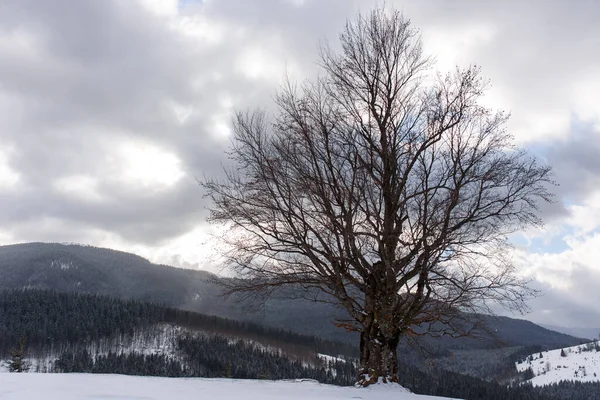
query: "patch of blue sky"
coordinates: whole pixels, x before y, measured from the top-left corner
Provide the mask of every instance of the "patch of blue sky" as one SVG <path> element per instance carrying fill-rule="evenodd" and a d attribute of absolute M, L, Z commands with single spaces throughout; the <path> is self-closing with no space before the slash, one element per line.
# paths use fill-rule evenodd
<path fill-rule="evenodd" d="M 205 1 L 203 0 L 178 0 L 178 5 L 179 9 L 182 9 L 189 6 L 193 6 L 202 4 Z"/>
<path fill-rule="evenodd" d="M 518 233 L 510 236 L 509 240 L 515 247 L 523 249 L 530 253 L 559 254 L 569 249 L 570 248 L 564 238 L 573 234 L 573 230 L 568 227 L 557 232 L 551 236 L 537 237 L 529 237 L 523 234 Z"/>

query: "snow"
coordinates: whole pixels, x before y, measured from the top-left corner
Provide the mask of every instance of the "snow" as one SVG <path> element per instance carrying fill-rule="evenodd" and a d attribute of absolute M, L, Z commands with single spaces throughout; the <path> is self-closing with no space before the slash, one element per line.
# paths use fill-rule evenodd
<path fill-rule="evenodd" d="M 61 261 L 55 260 L 51 262 L 50 266 L 53 267 L 58 267 L 62 270 L 68 270 L 72 268 L 78 268 L 70 261 L 66 262 L 66 263 Z"/>
<path fill-rule="evenodd" d="M 335 357 L 333 356 L 320 353 L 317 353 L 317 357 L 325 361 L 326 362 L 341 362 L 345 363 L 347 361 L 343 358 L 339 357 Z"/>
<path fill-rule="evenodd" d="M 321 360 L 326 364 L 325 367 L 329 372 L 331 372 L 333 377 L 337 377 L 337 372 L 334 368 L 330 368 L 330 363 L 334 363 L 339 362 L 346 363 L 346 360 L 344 358 L 336 357 L 333 356 L 320 353 L 317 353 L 317 358 Z M 304 361 L 303 365 L 308 366 L 309 364 L 305 362 Z"/>
<path fill-rule="evenodd" d="M 592 343 L 548 351 L 541 352 L 542 358 L 539 353 L 535 353 L 529 356 L 529 361 L 525 361 L 516 363 L 517 371 L 521 372 L 531 368 L 534 374 L 534 378 L 529 380 L 534 386 L 542 386 L 560 382 L 562 380 L 567 380 L 583 382 L 587 382 L 600 381 L 600 352 L 597 352 L 594 346 L 595 342 Z M 565 357 L 561 356 L 561 350 L 564 350 Z"/>
<path fill-rule="evenodd" d="M 89 374 L 66 374 L 0 373 L 0 398 L 4 400 L 28 400 L 33 399 L 56 400 L 157 400 L 170 399 L 185 400 L 189 399 L 252 400 L 298 400 L 302 399 L 327 400 L 359 399 L 368 400 L 423 400 L 444 399 L 440 397 L 415 395 L 398 385 L 373 385 L 367 388 L 340 387 L 321 384 L 308 380 L 271 381 L 194 378 L 165 378 L 113 375 Z"/>

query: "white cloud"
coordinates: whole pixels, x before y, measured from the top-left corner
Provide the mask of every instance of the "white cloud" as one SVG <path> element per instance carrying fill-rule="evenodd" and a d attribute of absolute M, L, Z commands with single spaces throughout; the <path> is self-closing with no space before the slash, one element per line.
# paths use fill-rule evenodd
<path fill-rule="evenodd" d="M 274 38 L 266 43 L 250 46 L 243 50 L 238 59 L 238 70 L 250 79 L 260 79 L 268 81 L 275 82 L 282 77 L 285 71 L 286 64 L 279 40 Z"/>
<path fill-rule="evenodd" d="M 174 154 L 163 149 L 156 145 L 141 141 L 128 140 L 118 144 L 115 150 L 107 156 L 107 160 L 114 179 L 121 181 L 124 185 L 143 188 L 150 191 L 167 189 L 177 183 L 184 175 L 180 159 Z"/>
<path fill-rule="evenodd" d="M 98 186 L 98 178 L 89 175 L 79 174 L 77 175 L 72 175 L 61 178 L 54 182 L 54 185 L 57 190 L 67 196 L 78 198 L 84 201 L 99 202 L 105 198 L 100 192 Z"/>
<path fill-rule="evenodd" d="M 596 286 L 600 278 L 600 210 L 600 189 L 593 192 L 580 203 L 567 206 L 570 213 L 542 230 L 530 230 L 524 235 L 529 241 L 529 246 L 522 246 L 516 253 L 517 262 L 523 275 L 532 279 L 537 286 L 546 289 L 545 296 L 533 303 L 538 307 L 534 309 L 533 318 L 542 323 L 561 325 L 574 324 L 580 326 L 594 326 L 589 320 L 578 320 L 579 314 L 570 320 L 574 306 L 584 315 L 583 309 L 600 311 L 597 306 L 600 302 L 600 295 Z M 536 248 L 532 245 L 536 239 L 544 241 L 542 248 Z M 560 243 L 560 249 L 554 248 L 556 243 Z"/>
<path fill-rule="evenodd" d="M 166 102 L 168 107 L 171 109 L 176 120 L 180 124 L 184 124 L 189 117 L 193 114 L 194 110 L 194 106 L 190 104 L 181 104 L 176 101 L 172 100 L 167 100 Z"/>
<path fill-rule="evenodd" d="M 13 235 L 11 233 L 4 230 L 0 230 L 0 245 L 16 243 L 15 242 Z"/>
<path fill-rule="evenodd" d="M 590 235 L 593 231 L 600 230 L 600 190 L 597 190 L 584 199 L 582 203 L 568 206 L 570 213 L 569 217 L 565 219 L 564 223 L 565 223 L 573 228 L 575 237 Z"/>
<path fill-rule="evenodd" d="M 423 43 L 425 52 L 435 57 L 437 68 L 445 72 L 451 72 L 458 63 L 463 67 L 477 61 L 472 59 L 478 48 L 490 45 L 498 34 L 498 29 L 490 23 L 474 22 L 473 23 L 459 26 L 442 26 L 438 27 L 432 26 L 422 32 Z"/>
<path fill-rule="evenodd" d="M 179 6 L 179 0 L 137 0 L 140 2 L 141 6 L 158 16 L 163 17 L 167 17 L 172 18 L 178 16 Z"/>
<path fill-rule="evenodd" d="M 230 26 L 226 26 L 222 23 L 216 21 L 212 21 L 208 18 L 202 15 L 184 15 L 177 19 L 173 26 L 183 34 L 195 40 L 198 40 L 205 44 L 216 46 L 222 43 L 226 35 L 226 31 L 235 28 Z"/>
<path fill-rule="evenodd" d="M 12 189 L 19 183 L 20 179 L 20 175 L 17 171 L 13 169 L 10 163 L 10 157 L 14 154 L 14 150 L 10 147 L 6 147 L 4 148 L 0 148 L 0 190 Z"/>
<path fill-rule="evenodd" d="M 597 327 L 588 310 L 593 310 L 597 315 L 600 311 L 597 306 L 600 302 L 600 294 L 597 289 L 597 283 L 600 279 L 600 271 L 597 260 L 600 259 L 600 233 L 595 232 L 587 236 L 568 240 L 568 249 L 558 253 L 535 253 L 519 252 L 519 262 L 525 275 L 533 279 L 537 287 L 543 289 L 542 297 L 533 302 L 534 307 L 532 316 L 539 322 L 566 326 L 570 325 Z M 588 318 L 581 319 L 587 311 Z"/>
<path fill-rule="evenodd" d="M 595 129 L 600 132 L 600 76 L 598 76 L 597 70 L 593 71 L 586 71 L 579 74 L 579 78 L 573 86 L 572 98 L 572 108 L 577 114 L 580 119 L 593 121 Z"/>

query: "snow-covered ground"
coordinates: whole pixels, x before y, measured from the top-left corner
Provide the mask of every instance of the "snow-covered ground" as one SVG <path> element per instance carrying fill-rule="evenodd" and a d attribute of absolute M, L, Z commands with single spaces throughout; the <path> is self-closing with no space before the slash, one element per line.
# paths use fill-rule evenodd
<path fill-rule="evenodd" d="M 374 385 L 368 388 L 340 387 L 320 384 L 312 381 L 268 381 L 194 378 L 164 378 L 91 374 L 66 374 L 0 373 L 0 400 L 29 400 L 33 399 L 56 400 L 154 400 L 175 399 L 180 400 L 195 399 L 244 400 L 305 400 L 309 399 L 322 400 L 362 399 L 367 400 L 423 400 L 444 399 L 439 397 L 414 395 L 398 385 Z"/>
<path fill-rule="evenodd" d="M 530 355 L 527 360 L 516 364 L 517 371 L 522 372 L 531 367 L 534 377 L 529 380 L 534 386 L 542 386 L 566 380 L 585 382 L 600 381 L 600 353 L 596 349 L 595 342 L 587 344 L 537 353 Z M 562 350 L 564 356 L 560 355 Z"/>

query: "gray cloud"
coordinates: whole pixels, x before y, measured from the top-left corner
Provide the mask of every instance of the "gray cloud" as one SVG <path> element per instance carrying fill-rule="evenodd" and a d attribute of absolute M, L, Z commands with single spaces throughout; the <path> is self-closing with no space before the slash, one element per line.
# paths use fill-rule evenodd
<path fill-rule="evenodd" d="M 346 18 L 370 9 L 377 1 L 308 0 L 301 2 L 282 0 L 225 0 L 184 3 L 177 18 L 158 16 L 133 1 L 5 0 L 0 5 L 0 153 L 21 178 L 14 187 L 0 187 L 0 230 L 16 241 L 72 241 L 96 243 L 105 232 L 128 244 L 155 249 L 205 224 L 206 204 L 195 178 L 219 173 L 228 143 L 220 126 L 228 123 L 232 110 L 260 106 L 270 108 L 286 64 L 307 79 L 317 74 L 316 51 L 319 40 L 326 39 L 334 44 Z M 582 97 L 588 78 L 600 69 L 600 57 L 597 51 L 600 35 L 595 19 L 600 11 L 600 4 L 591 1 L 572 4 L 560 1 L 511 2 L 447 1 L 438 0 L 429 2 L 387 1 L 405 12 L 423 34 L 426 48 L 437 49 L 441 63 L 449 50 L 459 64 L 479 63 L 492 84 L 492 91 L 513 115 L 510 127 L 532 152 L 555 167 L 557 202 L 541 209 L 547 219 L 559 222 L 569 216 L 565 204 L 579 203 L 599 186 L 600 156 L 597 102 Z M 161 149 L 178 158 L 183 176 L 177 182 L 158 189 L 136 182 L 134 177 L 124 182 L 116 155 L 123 144 Z M 550 306 L 563 321 L 582 321 L 596 309 L 574 295 L 546 287 L 544 300 L 531 303 L 537 311 Z M 254 78 L 245 74 L 240 58 L 253 49 L 268 55 L 267 72 Z M 214 39 L 184 34 L 178 27 L 183 18 L 203 18 L 201 33 L 210 36 L 211 25 L 218 29 Z M 574 272 L 571 278 L 587 292 L 593 293 L 593 272 Z M 61 183 L 74 181 L 76 176 L 84 180 L 79 195 L 61 189 Z M 187 118 L 180 121 L 173 107 L 180 108 Z M 600 82 L 589 82 L 592 86 L 600 90 Z M 184 254 L 181 265 L 189 264 Z"/>
<path fill-rule="evenodd" d="M 600 278 L 600 273 L 584 266 L 579 265 L 572 270 L 570 278 L 574 284 L 572 288 L 565 290 L 557 289 L 541 282 L 534 282 L 532 286 L 540 291 L 540 296 L 530 301 L 529 305 L 531 312 L 525 316 L 536 323 L 567 327 L 590 328 L 598 328 L 598 321 L 600 321 L 600 311 L 597 306 L 600 299 L 597 289 L 597 283 Z"/>
<path fill-rule="evenodd" d="M 574 120 L 572 131 L 568 141 L 550 143 L 544 150 L 548 163 L 554 166 L 557 181 L 560 185 L 559 193 L 564 196 L 574 197 L 587 195 L 600 184 L 600 143 L 599 138 L 600 134 L 591 123 L 578 123 Z"/>
<path fill-rule="evenodd" d="M 93 1 L 72 3 L 68 1 L 38 2 L 8 2 L 0 24 L 4 33 L 21 36 L 32 41 L 30 52 L 16 46 L 3 49 L 0 77 L 2 92 L 22 109 L 18 118 L 2 113 L 1 118 L 9 128 L 1 132 L 3 143 L 16 147 L 16 155 L 11 158 L 11 166 L 21 174 L 21 185 L 17 190 L 3 194 L 1 220 L 17 237 L 28 238 L 26 229 L 21 236 L 20 222 L 49 217 L 115 232 L 130 240 L 153 244 L 162 239 L 179 235 L 204 220 L 201 193 L 193 177 L 205 173 L 216 172 L 223 153 L 223 143 L 211 133 L 206 121 L 219 110 L 214 98 L 231 87 L 218 88 L 212 81 L 193 89 L 190 80 L 196 76 L 209 75 L 215 70 L 228 70 L 217 62 L 204 63 L 201 56 L 219 61 L 215 54 L 203 54 L 201 49 L 191 49 L 185 39 L 173 34 L 164 23 L 132 2 Z M 182 159 L 187 176 L 170 190 L 157 194 L 111 187 L 104 151 L 128 138 L 143 138 L 175 153 Z M 57 179 L 85 172 L 98 178 L 109 198 L 97 204 L 85 203 L 56 192 L 54 185 Z M 198 114 L 183 126 L 178 124 L 167 105 L 168 101 L 194 105 Z M 231 52 L 224 57 L 223 64 L 233 64 Z"/>

